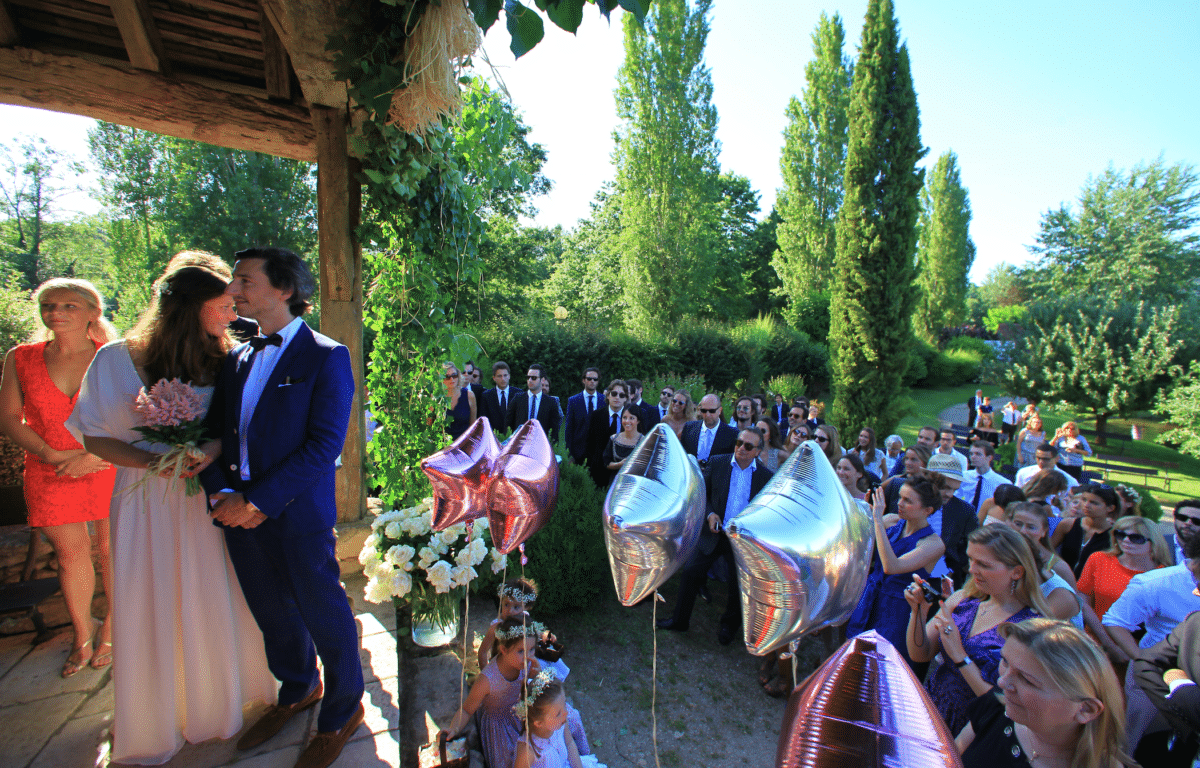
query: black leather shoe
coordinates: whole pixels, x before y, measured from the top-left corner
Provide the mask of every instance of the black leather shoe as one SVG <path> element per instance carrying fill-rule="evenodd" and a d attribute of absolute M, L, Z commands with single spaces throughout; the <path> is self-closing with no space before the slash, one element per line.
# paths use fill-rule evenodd
<path fill-rule="evenodd" d="M 719 630 L 717 638 L 720 645 L 726 646 L 732 643 L 734 638 L 734 630 L 727 626 L 721 626 Z"/>
<path fill-rule="evenodd" d="M 711 595 L 707 586 L 705 585 L 700 587 L 698 591 L 698 595 L 703 599 L 705 603 L 711 604 L 712 600 Z"/>
<path fill-rule="evenodd" d="M 687 632 L 688 626 L 677 623 L 673 617 L 657 620 L 656 625 L 658 629 L 671 630 L 681 632 Z"/>

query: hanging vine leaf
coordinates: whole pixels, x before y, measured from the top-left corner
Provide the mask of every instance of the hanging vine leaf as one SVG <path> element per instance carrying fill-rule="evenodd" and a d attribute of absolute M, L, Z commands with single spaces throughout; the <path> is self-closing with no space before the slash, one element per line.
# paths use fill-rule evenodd
<path fill-rule="evenodd" d="M 505 0 L 505 10 L 507 27 L 511 36 L 510 49 L 516 58 L 520 58 L 540 42 L 544 35 L 544 24 L 539 14 L 535 11 L 514 0 Z"/>
<path fill-rule="evenodd" d="M 503 6 L 503 0 L 468 0 L 468 6 L 474 18 L 477 25 L 486 33 L 497 20 L 501 9 Z"/>
<path fill-rule="evenodd" d="M 575 34 L 583 18 L 583 6 L 584 0 L 559 0 L 555 2 L 548 0 L 537 0 L 538 7 L 546 11 L 548 18 L 563 30 Z"/>

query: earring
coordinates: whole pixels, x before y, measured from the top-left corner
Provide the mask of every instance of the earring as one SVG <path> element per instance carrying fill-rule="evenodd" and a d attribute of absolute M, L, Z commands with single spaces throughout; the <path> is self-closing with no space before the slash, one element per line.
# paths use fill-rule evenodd
<path fill-rule="evenodd" d="M 1018 584 L 1018 580 L 1014 579 L 1010 585 L 1010 595 L 1015 595 L 1015 591 Z"/>

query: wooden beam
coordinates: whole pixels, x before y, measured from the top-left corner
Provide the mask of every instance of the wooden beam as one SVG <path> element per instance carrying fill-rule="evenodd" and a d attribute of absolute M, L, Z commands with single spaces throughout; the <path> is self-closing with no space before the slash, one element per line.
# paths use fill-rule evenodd
<path fill-rule="evenodd" d="M 265 74 L 266 90 L 270 97 L 292 101 L 292 71 L 288 54 L 274 25 L 264 11 L 260 16 Z"/>
<path fill-rule="evenodd" d="M 108 0 L 131 63 L 138 69 L 169 74 L 169 69 L 162 43 L 152 16 L 144 0 Z"/>
<path fill-rule="evenodd" d="M 354 237 L 361 213 L 361 187 L 355 179 L 356 162 L 348 156 L 347 115 L 344 109 L 314 106 L 312 112 L 316 136 L 318 167 L 317 197 L 320 276 L 321 332 L 346 345 L 350 353 L 356 385 L 348 431 L 342 454 L 342 466 L 337 475 L 336 492 L 339 522 L 361 520 L 366 516 L 366 495 L 364 464 L 365 444 L 362 273 L 361 248 Z"/>
<path fill-rule="evenodd" d="M 0 0 L 0 46 L 14 46 L 20 43 L 20 34 L 4 0 Z"/>
<path fill-rule="evenodd" d="M 0 102 L 76 114 L 183 138 L 236 149 L 255 151 L 310 162 L 316 161 L 315 130 L 308 109 L 292 104 L 278 103 L 211 88 L 192 82 L 179 82 L 151 72 L 124 69 L 72 57 L 51 55 L 25 48 L 0 49 Z"/>

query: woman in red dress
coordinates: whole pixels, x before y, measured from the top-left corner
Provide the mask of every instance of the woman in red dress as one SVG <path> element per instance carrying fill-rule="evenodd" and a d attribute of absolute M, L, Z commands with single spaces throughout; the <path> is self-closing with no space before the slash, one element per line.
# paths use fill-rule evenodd
<path fill-rule="evenodd" d="M 73 410 L 84 375 L 98 348 L 116 336 L 115 329 L 101 317 L 101 296 L 92 284 L 83 280 L 59 278 L 44 282 L 33 294 L 45 329 L 38 334 L 39 340 L 12 348 L 5 359 L 0 390 L 0 428 L 26 452 L 24 483 L 30 527 L 39 528 L 49 538 L 58 556 L 61 587 L 75 633 L 74 648 L 62 668 L 62 677 L 70 677 L 88 664 L 98 669 L 112 663 L 111 624 L 107 618 L 97 631 L 90 607 L 96 583 L 87 522 L 95 521 L 105 594 L 112 595 L 108 517 L 116 471 L 107 462 L 87 452 L 63 425 Z"/>

